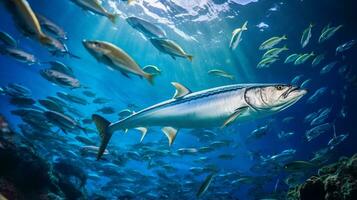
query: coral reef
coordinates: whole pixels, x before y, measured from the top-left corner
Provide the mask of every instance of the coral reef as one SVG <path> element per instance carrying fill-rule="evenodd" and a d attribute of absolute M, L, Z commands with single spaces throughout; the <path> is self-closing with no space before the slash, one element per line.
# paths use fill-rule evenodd
<path fill-rule="evenodd" d="M 48 162 L 40 157 L 30 143 L 24 139 L 18 134 L 12 131 L 3 116 L 0 116 L 1 125 L 0 134 L 0 194 L 6 198 L 12 200 L 32 199 L 45 200 L 74 199 L 85 199 L 85 194 L 83 189 L 70 182 L 67 176 L 58 171 Z"/>
<path fill-rule="evenodd" d="M 337 162 L 323 167 L 319 169 L 317 176 L 312 176 L 304 183 L 296 187 L 289 190 L 287 197 L 287 199 L 292 200 L 353 200 L 357 199 L 357 154 L 356 154 L 350 158 L 343 157 Z"/>

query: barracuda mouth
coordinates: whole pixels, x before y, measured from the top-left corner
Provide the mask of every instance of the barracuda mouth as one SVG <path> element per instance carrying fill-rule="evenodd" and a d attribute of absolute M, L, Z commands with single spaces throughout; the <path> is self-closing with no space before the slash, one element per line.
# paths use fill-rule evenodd
<path fill-rule="evenodd" d="M 281 95 L 283 98 L 287 98 L 289 95 L 290 94 L 293 92 L 296 92 L 305 91 L 306 94 L 306 90 L 301 90 L 299 86 L 290 86 L 290 88 Z"/>

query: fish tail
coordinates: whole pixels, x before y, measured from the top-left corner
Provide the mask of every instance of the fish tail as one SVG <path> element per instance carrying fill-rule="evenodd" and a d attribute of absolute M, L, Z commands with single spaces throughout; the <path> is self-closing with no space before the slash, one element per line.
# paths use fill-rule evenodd
<path fill-rule="evenodd" d="M 45 44 L 51 44 L 52 43 L 52 39 L 49 37 L 45 35 L 40 35 L 39 38 L 39 42 L 40 40 L 41 44 L 47 45 Z"/>
<path fill-rule="evenodd" d="M 68 52 L 68 55 L 72 58 L 81 59 L 81 57 L 76 55 L 76 54 L 71 53 L 73 52 Z"/>
<path fill-rule="evenodd" d="M 119 14 L 108 14 L 107 16 L 110 21 L 111 21 L 114 25 L 119 17 Z"/>
<path fill-rule="evenodd" d="M 186 55 L 187 58 L 191 63 L 193 59 L 193 56 L 191 55 Z"/>
<path fill-rule="evenodd" d="M 154 79 L 155 75 L 148 73 L 147 72 L 144 76 L 148 81 L 152 86 L 154 83 Z"/>
<path fill-rule="evenodd" d="M 106 148 L 113 133 L 109 128 L 110 124 L 111 124 L 109 121 L 102 117 L 96 114 L 94 114 L 93 116 L 92 114 L 92 119 L 94 122 L 99 133 L 101 140 L 99 150 L 97 156 L 97 160 L 99 160 L 103 154 Z"/>
<path fill-rule="evenodd" d="M 287 36 L 285 35 L 283 35 L 282 39 L 285 40 L 287 39 Z"/>
<path fill-rule="evenodd" d="M 247 27 L 248 21 L 246 21 L 243 25 L 242 30 L 246 30 L 245 31 L 249 29 Z"/>

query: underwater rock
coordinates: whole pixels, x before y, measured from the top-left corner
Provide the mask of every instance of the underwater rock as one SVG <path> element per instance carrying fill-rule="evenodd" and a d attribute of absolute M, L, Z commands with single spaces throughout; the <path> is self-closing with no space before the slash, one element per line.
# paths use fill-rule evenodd
<path fill-rule="evenodd" d="M 72 184 L 64 178 L 65 176 L 61 172 L 54 169 L 51 164 L 39 156 L 38 154 L 29 142 L 23 138 L 21 138 L 21 135 L 14 132 L 7 125 L 6 129 L 0 129 L 0 194 L 1 194 L 8 199 L 15 200 L 35 199 L 42 200 L 76 199 L 86 199 L 84 191 Z M 5 118 L 0 115 L 3 124 L 7 124 Z"/>
<path fill-rule="evenodd" d="M 357 199 L 357 154 L 349 158 L 344 157 L 340 158 L 338 162 L 328 165 L 321 167 L 318 172 L 318 176 L 312 176 L 304 183 L 296 187 L 289 190 L 287 197 L 287 199 L 292 200 L 346 200 L 352 200 Z"/>

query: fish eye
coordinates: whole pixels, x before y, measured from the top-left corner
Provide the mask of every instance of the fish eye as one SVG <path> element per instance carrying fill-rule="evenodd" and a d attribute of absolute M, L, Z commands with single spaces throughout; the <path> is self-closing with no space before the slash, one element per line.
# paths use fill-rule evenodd
<path fill-rule="evenodd" d="M 275 87 L 277 88 L 275 89 L 279 90 L 283 90 L 284 89 L 282 85 L 279 85 Z"/>

